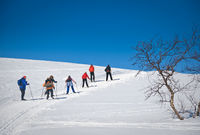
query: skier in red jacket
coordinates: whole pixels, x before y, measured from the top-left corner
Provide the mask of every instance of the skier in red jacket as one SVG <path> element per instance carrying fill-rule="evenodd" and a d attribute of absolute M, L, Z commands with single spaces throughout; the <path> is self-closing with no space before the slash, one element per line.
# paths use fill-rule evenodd
<path fill-rule="evenodd" d="M 89 69 L 91 82 L 94 81 L 95 81 L 94 66 L 92 64 Z"/>
<path fill-rule="evenodd" d="M 89 87 L 87 82 L 87 78 L 90 79 L 87 74 L 86 71 L 82 76 L 82 78 L 83 82 L 82 87 L 84 87 L 84 83 L 86 83 L 86 86 Z"/>

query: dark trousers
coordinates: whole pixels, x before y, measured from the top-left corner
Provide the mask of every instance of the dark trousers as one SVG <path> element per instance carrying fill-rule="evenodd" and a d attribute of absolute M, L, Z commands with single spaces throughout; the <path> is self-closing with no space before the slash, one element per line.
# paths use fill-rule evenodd
<path fill-rule="evenodd" d="M 108 79 L 108 75 L 110 75 L 110 79 L 113 80 L 112 77 L 111 72 L 106 72 L 106 82 Z"/>
<path fill-rule="evenodd" d="M 25 90 L 20 90 L 21 92 L 21 100 L 24 100 Z"/>
<path fill-rule="evenodd" d="M 53 95 L 54 97 L 53 92 L 53 91 L 54 90 L 50 89 L 46 91 L 47 96 L 47 100 L 49 97 L 49 93 L 51 93 L 51 97 L 54 98 Z"/>
<path fill-rule="evenodd" d="M 74 94 L 75 93 L 76 93 L 74 89 L 73 84 L 71 87 Z M 69 92 L 69 88 L 70 86 L 67 86 L 67 93 L 66 94 L 70 93 Z"/>
<path fill-rule="evenodd" d="M 91 82 L 94 81 L 95 81 L 95 76 L 94 72 L 90 72 L 90 76 Z"/>
<path fill-rule="evenodd" d="M 82 87 L 84 87 L 84 83 L 86 83 L 86 86 L 89 87 L 87 81 L 87 79 L 83 79 L 83 82 Z"/>

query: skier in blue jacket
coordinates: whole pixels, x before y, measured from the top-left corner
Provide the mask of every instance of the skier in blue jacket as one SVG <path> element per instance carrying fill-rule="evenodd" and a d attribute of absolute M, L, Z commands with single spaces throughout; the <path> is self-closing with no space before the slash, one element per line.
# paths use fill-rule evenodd
<path fill-rule="evenodd" d="M 24 98 L 26 88 L 26 85 L 29 85 L 29 83 L 27 83 L 26 78 L 26 76 L 23 76 L 22 78 L 18 80 L 18 85 L 20 89 L 21 93 L 21 100 L 27 100 L 25 99 Z"/>

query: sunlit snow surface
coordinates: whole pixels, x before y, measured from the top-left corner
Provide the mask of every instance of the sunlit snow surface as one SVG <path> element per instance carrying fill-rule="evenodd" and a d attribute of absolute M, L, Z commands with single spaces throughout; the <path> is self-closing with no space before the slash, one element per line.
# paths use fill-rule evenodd
<path fill-rule="evenodd" d="M 62 135 L 142 135 L 191 135 L 199 135 L 200 131 L 200 118 L 190 118 L 183 121 L 173 118 L 169 111 L 167 111 L 167 106 L 162 106 L 157 102 L 155 98 L 145 101 L 144 90 L 149 84 L 147 72 L 142 72 L 136 79 L 135 76 L 137 71 L 112 68 L 113 77 L 113 81 L 105 81 L 105 76 L 104 67 L 95 66 L 96 83 L 89 82 L 90 88 L 81 88 L 82 82 L 81 77 L 84 72 L 89 73 L 89 65 L 85 65 L 69 63 L 42 61 L 16 59 L 0 58 L 0 135 L 53 135 L 57 134 Z M 47 77 L 53 75 L 58 82 L 56 86 L 55 99 L 46 100 L 45 96 L 41 94 L 44 92 L 42 85 Z M 27 76 L 27 81 L 31 84 L 27 88 L 25 97 L 28 101 L 20 101 L 20 92 L 16 81 L 25 75 Z M 71 93 L 68 95 L 63 94 L 66 93 L 65 80 L 69 74 L 77 83 L 77 87 L 75 84 L 75 89 L 78 93 Z M 32 91 L 33 99 L 31 96 L 30 89 Z M 182 73 L 179 77 L 185 77 Z"/>

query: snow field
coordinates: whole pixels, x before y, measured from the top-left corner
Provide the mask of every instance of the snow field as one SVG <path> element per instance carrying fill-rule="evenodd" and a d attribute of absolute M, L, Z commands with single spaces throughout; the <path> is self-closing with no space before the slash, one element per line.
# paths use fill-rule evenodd
<path fill-rule="evenodd" d="M 169 134 L 176 135 L 195 135 L 199 134 L 200 128 L 199 118 L 195 119 L 188 119 L 181 121 L 171 118 L 171 114 L 167 111 L 166 106 L 161 107 L 161 105 L 157 103 L 155 97 L 145 102 L 144 90 L 149 84 L 147 73 L 143 71 L 136 79 L 135 77 L 136 71 L 112 68 L 113 76 L 114 81 L 105 81 L 105 76 L 104 67 L 95 66 L 96 83 L 89 83 L 90 88 L 81 88 L 81 77 L 83 73 L 87 71 L 88 74 L 89 65 L 85 65 L 68 63 L 41 61 L 14 59 L 0 58 L 0 84 L 0 94 L 2 95 L 0 98 L 0 134 L 5 135 L 35 135 L 44 134 L 53 135 L 58 134 L 81 135 L 127 135 L 138 134 L 143 135 L 150 134 L 161 134 L 165 135 Z M 47 77 L 53 74 L 56 81 L 58 81 L 57 88 L 57 97 L 53 100 L 46 100 L 44 96 L 41 98 L 42 89 L 42 85 Z M 34 99 L 35 100 L 31 100 L 30 89 L 27 87 L 25 98 L 29 100 L 24 102 L 20 101 L 20 92 L 17 86 L 17 80 L 24 75 L 27 75 L 27 79 L 30 84 Z M 75 91 L 79 91 L 80 93 L 65 95 L 66 90 L 64 80 L 69 74 L 77 82 L 78 89 L 75 85 Z"/>

